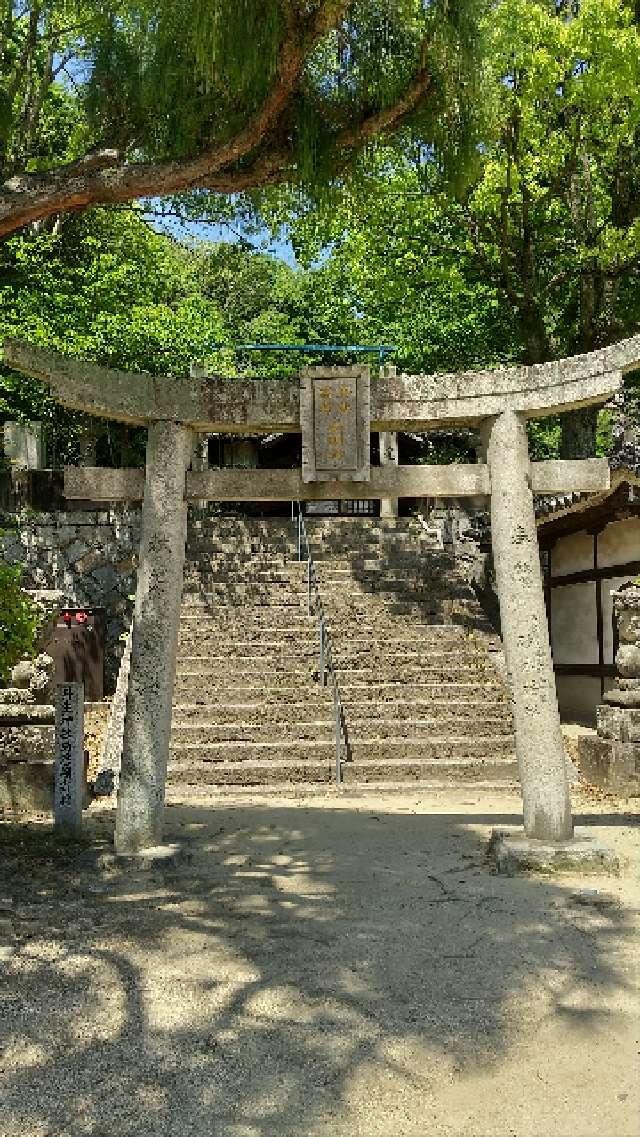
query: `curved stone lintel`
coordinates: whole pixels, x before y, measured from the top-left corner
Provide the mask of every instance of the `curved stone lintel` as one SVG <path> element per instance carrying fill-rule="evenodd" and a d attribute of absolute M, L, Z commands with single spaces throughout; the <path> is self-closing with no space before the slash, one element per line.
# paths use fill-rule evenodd
<path fill-rule="evenodd" d="M 300 430 L 299 380 L 206 377 L 184 378 L 117 371 L 57 354 L 21 341 L 7 339 L 3 348 L 6 365 L 46 382 L 57 399 L 66 406 L 88 414 L 140 425 L 155 421 L 176 421 L 202 432 L 256 433 L 295 432 Z M 640 335 L 602 350 L 545 364 L 449 374 L 382 377 L 371 385 L 371 428 L 376 431 L 429 429 L 444 423 L 474 424 L 509 408 L 534 418 L 604 402 L 619 389 L 623 374 L 640 366 Z"/>

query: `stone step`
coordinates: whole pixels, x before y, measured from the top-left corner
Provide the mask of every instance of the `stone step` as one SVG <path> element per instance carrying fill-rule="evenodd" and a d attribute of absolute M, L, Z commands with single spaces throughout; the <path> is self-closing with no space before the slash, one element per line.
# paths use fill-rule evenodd
<path fill-rule="evenodd" d="M 198 542 L 187 543 L 185 549 L 185 569 L 198 570 L 202 565 L 235 566 L 244 567 L 251 565 L 263 568 L 271 568 L 277 565 L 281 567 L 302 564 L 306 567 L 306 558 L 303 563 L 298 559 L 297 550 L 290 546 L 279 545 L 253 548 L 249 545 L 224 547 L 198 539 Z"/>
<path fill-rule="evenodd" d="M 448 662 L 445 658 L 441 663 L 435 655 L 423 663 L 405 662 L 389 673 L 381 675 L 379 666 L 364 664 L 360 666 L 344 663 L 338 659 L 333 660 L 339 684 L 365 683 L 376 684 L 382 681 L 406 683 L 419 682 L 454 682 L 478 679 L 485 675 L 493 679 L 493 672 L 485 659 L 473 657 L 458 661 L 453 658 Z"/>
<path fill-rule="evenodd" d="M 179 641 L 179 650 L 182 649 L 182 658 L 196 657 L 195 647 L 208 648 L 207 656 L 230 658 L 234 655 L 242 658 L 259 654 L 262 659 L 268 656 L 282 654 L 289 656 L 294 649 L 305 654 L 317 651 L 319 642 L 317 628 L 313 625 L 297 631 L 292 630 L 278 638 L 266 639 L 266 632 L 251 638 L 237 638 L 229 633 L 223 634 L 219 633 L 206 635 L 191 634 L 181 635 Z"/>
<path fill-rule="evenodd" d="M 351 714 L 348 720 L 349 735 L 353 742 L 359 744 L 368 738 L 398 740 L 408 737 L 415 740 L 453 737 L 478 739 L 512 734 L 512 723 L 510 717 L 499 715 L 468 716 L 461 719 L 455 716 L 442 713 L 429 718 L 417 718 L 408 715 L 404 718 L 379 718 L 374 716 L 358 718 Z"/>
<path fill-rule="evenodd" d="M 333 741 L 335 729 L 333 719 L 325 716 L 324 720 L 300 720 L 296 722 L 275 720 L 269 720 L 252 723 L 241 722 L 231 723 L 182 723 L 173 721 L 171 739 L 172 746 L 177 747 L 184 745 L 207 745 L 219 743 L 242 742 L 263 742 L 267 743 L 312 741 Z"/>
<path fill-rule="evenodd" d="M 190 637 L 203 643 L 246 644 L 264 643 L 287 644 L 301 637 L 317 638 L 318 632 L 317 616 L 308 617 L 304 611 L 296 620 L 290 615 L 277 626 L 269 620 L 260 618 L 260 612 L 246 611 L 240 619 L 219 621 L 212 617 L 193 617 L 188 621 L 181 622 L 180 635 L 186 639 Z M 419 652 L 441 651 L 450 653 L 456 650 L 484 652 L 487 647 L 483 639 L 468 636 L 432 634 L 428 631 L 412 633 L 409 629 L 406 636 L 382 635 L 384 629 L 367 630 L 364 634 L 362 628 L 353 631 L 349 628 L 343 629 L 335 622 L 332 627 L 327 616 L 326 627 L 337 634 L 344 630 L 349 633 L 348 647 L 356 651 L 378 650 L 381 646 L 387 646 L 392 650 L 401 652 L 405 644 L 408 650 Z"/>
<path fill-rule="evenodd" d="M 488 756 L 484 758 L 427 760 L 399 759 L 392 763 L 386 760 L 375 760 L 344 762 L 342 768 L 343 781 L 347 786 L 356 783 L 373 782 L 381 784 L 388 782 L 396 787 L 401 779 L 404 788 L 414 782 L 426 786 L 430 785 L 446 787 L 457 783 L 480 782 L 490 781 L 495 784 L 518 781 L 518 770 L 515 758 L 508 756 L 504 758 Z"/>
<path fill-rule="evenodd" d="M 488 745 L 512 733 L 511 723 L 505 719 L 486 718 L 482 720 L 469 718 L 461 722 L 453 719 L 438 718 L 430 720 L 384 721 L 379 719 L 349 720 L 349 735 L 355 756 L 365 747 L 368 753 L 370 748 L 388 741 L 393 749 L 408 740 L 409 745 L 427 743 L 445 747 L 449 745 L 449 739 L 457 745 L 471 740 L 474 747 L 486 739 Z M 305 719 L 296 721 L 267 720 L 250 723 L 239 720 L 229 723 L 193 721 L 187 723 L 174 721 L 171 738 L 173 747 L 221 744 L 235 742 L 254 742 L 294 744 L 304 740 L 329 741 L 334 739 L 334 720 L 328 713 L 320 720 Z"/>
<path fill-rule="evenodd" d="M 342 762 L 343 785 L 354 789 L 360 784 L 375 783 L 381 791 L 389 787 L 406 790 L 408 784 L 413 788 L 445 787 L 450 785 L 470 783 L 497 787 L 517 781 L 517 765 L 513 759 L 488 758 L 484 760 L 399 761 L 393 762 L 372 760 L 365 762 Z M 168 765 L 167 784 L 175 788 L 189 786 L 202 787 L 209 785 L 236 788 L 247 786 L 283 786 L 287 784 L 303 784 L 306 792 L 316 786 L 325 790 L 327 783 L 335 782 L 335 756 L 330 760 L 316 760 L 299 761 L 283 759 L 263 763 L 258 761 L 237 762 L 219 762 L 203 768 L 199 765 Z"/>
<path fill-rule="evenodd" d="M 451 721 L 460 724 L 461 729 L 466 721 L 512 721 L 511 707 L 506 697 L 499 698 L 500 692 L 492 691 L 493 697 L 462 699 L 435 697 L 429 700 L 418 697 L 389 698 L 383 701 L 351 699 L 350 689 L 341 688 L 343 700 L 349 709 L 349 724 L 360 724 L 367 720 L 378 722 L 412 723 L 424 720 L 440 722 Z M 489 696 L 483 685 L 481 693 Z M 440 695 L 446 694 L 441 688 Z"/>
<path fill-rule="evenodd" d="M 328 739 L 258 740 L 223 741 L 204 743 L 172 742 L 170 750 L 170 763 L 176 771 L 181 764 L 189 766 L 201 765 L 203 769 L 221 761 L 241 763 L 247 760 L 263 762 L 274 760 L 304 761 L 309 760 L 331 760 L 335 753 L 333 737 Z"/>
<path fill-rule="evenodd" d="M 177 660 L 176 681 L 196 678 L 209 684 L 212 690 L 226 690 L 238 683 L 262 681 L 278 684 L 288 680 L 289 683 L 305 685 L 314 681 L 314 676 L 318 670 L 319 662 L 315 655 L 305 660 L 295 661 L 284 657 L 280 659 L 243 661 L 234 657 L 218 662 L 187 663 Z"/>
<path fill-rule="evenodd" d="M 175 787 L 195 786 L 200 787 L 207 785 L 236 787 L 249 786 L 268 786 L 288 784 L 320 785 L 324 787 L 335 779 L 335 762 L 331 760 L 299 761 L 294 759 L 264 762 L 256 761 L 239 763 L 235 762 L 219 762 L 204 768 L 198 764 L 193 765 L 169 763 L 167 770 L 167 785 Z"/>
<path fill-rule="evenodd" d="M 348 714 L 363 718 L 368 709 L 399 704 L 409 712 L 414 704 L 427 702 L 431 698 L 443 698 L 447 696 L 452 700 L 462 700 L 485 697 L 492 702 L 507 695 L 499 683 L 405 683 L 401 681 L 382 681 L 374 685 L 343 681 L 339 684 L 343 703 Z M 306 684 L 283 681 L 277 684 L 261 682 L 234 684 L 231 689 L 216 688 L 216 698 L 211 684 L 200 677 L 189 676 L 175 680 L 174 705 L 240 705 L 257 701 L 273 704 L 284 702 L 315 701 L 325 697 L 330 688 L 321 689 L 317 681 Z"/>
<path fill-rule="evenodd" d="M 447 695 L 452 699 L 465 699 L 490 695 L 494 699 L 506 693 L 501 681 L 488 678 L 481 681 L 469 682 L 452 681 L 445 684 L 441 682 L 408 682 L 402 679 L 389 680 L 385 679 L 369 683 L 357 682 L 351 677 L 341 677 L 339 687 L 343 701 L 352 715 L 357 707 L 365 703 L 373 707 L 377 702 L 400 701 L 404 704 L 411 700 L 427 701 L 430 697 L 443 697 Z"/>
<path fill-rule="evenodd" d="M 297 605 L 283 604 L 274 605 L 226 604 L 221 601 L 210 607 L 189 605 L 183 606 L 180 625 L 202 629 L 243 629 L 248 632 L 253 626 L 269 630 L 289 626 L 293 628 L 316 625 L 316 613 L 307 614 L 306 592 Z M 379 637 L 384 631 L 386 638 L 405 643 L 406 637 L 418 639 L 429 637 L 440 644 L 446 640 L 456 643 L 476 639 L 476 632 L 459 625 L 447 625 L 426 620 L 415 621 L 396 618 L 390 621 L 388 613 L 369 612 L 358 618 L 352 630 L 351 618 L 343 621 L 325 605 L 325 614 L 327 621 L 331 620 L 336 628 L 343 626 L 354 637 L 364 642 L 368 639 Z M 485 643 L 492 639 L 482 634 L 479 641 Z"/>
<path fill-rule="evenodd" d="M 185 574 L 183 591 L 188 593 L 197 592 L 209 592 L 216 591 L 219 585 L 223 585 L 234 589 L 268 585 L 275 588 L 279 586 L 291 589 L 292 581 L 290 574 L 282 570 L 272 569 L 249 571 L 242 573 L 236 570 L 232 573 L 222 570 L 218 572 L 211 570 L 204 570 L 197 573 L 189 573 Z"/>
<path fill-rule="evenodd" d="M 276 599 L 268 595 L 251 595 L 234 592 L 225 589 L 219 596 L 212 594 L 202 594 L 183 597 L 180 612 L 181 617 L 211 615 L 218 612 L 223 603 L 231 610 L 235 610 L 236 615 L 244 619 L 243 613 L 255 607 L 258 608 L 288 611 L 294 615 L 306 613 L 306 595 L 304 597 L 287 592 Z"/>
<path fill-rule="evenodd" d="M 338 588 L 362 581 L 388 580 L 392 581 L 403 580 L 428 581 L 433 575 L 433 558 L 429 567 L 425 566 L 424 557 L 375 559 L 364 559 L 360 562 L 353 562 L 348 566 L 335 568 L 332 561 L 322 562 L 315 562 L 315 570 L 319 582 Z M 450 565 L 444 564 L 438 574 L 450 572 Z"/>
<path fill-rule="evenodd" d="M 237 651 L 234 645 L 230 645 L 231 650 L 224 652 L 209 652 L 205 655 L 196 655 L 191 653 L 191 647 L 178 655 L 178 673 L 189 671 L 217 671 L 226 667 L 234 670 L 238 667 L 247 669 L 247 673 L 252 670 L 270 668 L 303 670 L 318 659 L 319 649 L 317 644 L 304 641 L 297 643 L 294 648 L 290 645 L 276 645 L 270 649 L 265 645 L 252 643 L 248 651 Z"/>
<path fill-rule="evenodd" d="M 318 683 L 310 678 L 305 683 L 298 679 L 294 681 L 285 673 L 282 677 L 269 675 L 272 682 L 257 679 L 242 682 L 242 675 L 239 681 L 223 684 L 213 684 L 209 678 L 198 675 L 177 676 L 174 687 L 174 704 L 203 702 L 211 704 L 212 694 L 216 693 L 225 702 L 229 703 L 236 699 L 239 703 L 260 699 L 288 699 L 315 698 L 321 689 Z"/>
<path fill-rule="evenodd" d="M 225 604 L 230 607 L 240 604 L 248 605 L 282 607 L 290 606 L 299 607 L 304 603 L 306 608 L 307 597 L 306 591 L 296 590 L 279 585 L 269 586 L 248 583 L 236 585 L 221 584 L 214 589 L 201 590 L 183 596 L 181 610 L 186 611 L 192 609 L 213 608 L 217 609 Z"/>
<path fill-rule="evenodd" d="M 210 692 L 204 691 L 202 698 L 196 697 L 192 701 L 180 700 L 173 703 L 174 722 L 206 722 L 294 721 L 299 718 L 320 720 L 333 713 L 333 697 L 326 688 L 322 689 L 316 684 L 314 692 L 304 691 L 304 701 L 297 701 L 291 697 L 291 691 L 285 688 L 286 696 L 282 696 L 282 688 L 275 688 L 264 697 L 247 694 L 238 699 L 235 691 L 223 694 L 220 699 L 213 699 Z"/>
<path fill-rule="evenodd" d="M 350 740 L 353 760 L 383 759 L 390 762 L 399 759 L 423 759 L 493 757 L 504 755 L 511 756 L 514 750 L 511 739 L 502 735 L 488 735 L 482 738 L 473 739 L 453 737 L 423 739 L 417 738 L 383 739 L 363 737 Z M 305 759 L 331 757 L 334 740 L 330 739 L 295 739 L 200 742 L 172 741 L 170 755 L 174 764 L 180 761 L 210 763 L 222 760 L 241 762 L 246 759 L 266 761 L 272 758 L 284 757 Z"/>
<path fill-rule="evenodd" d="M 374 723 L 366 733 L 380 732 L 380 724 L 396 724 L 399 730 L 404 723 L 414 724 L 426 720 L 438 724 L 458 724 L 462 733 L 468 724 L 478 721 L 496 723 L 496 734 L 501 732 L 500 723 L 512 724 L 511 705 L 505 700 L 460 700 L 434 699 L 430 701 L 400 699 L 386 701 L 380 704 L 354 703 L 350 710 L 349 725 L 362 733 L 369 722 Z M 209 693 L 204 693 L 202 702 L 174 703 L 173 720 L 175 724 L 197 724 L 274 723 L 283 725 L 305 720 L 333 721 L 333 702 L 330 688 L 319 689 L 316 698 L 307 697 L 304 702 L 274 697 L 249 701 L 230 702 L 227 696 L 220 700 L 212 700 Z"/>
<path fill-rule="evenodd" d="M 216 663 L 208 659 L 204 662 L 190 665 L 178 660 L 176 675 L 177 680 L 183 681 L 192 679 L 206 682 L 216 689 L 225 689 L 245 679 L 255 681 L 272 678 L 277 684 L 289 678 L 290 682 L 311 682 L 320 665 L 314 655 L 305 662 L 283 658 L 278 661 L 245 661 L 233 658 Z M 404 665 L 396 671 L 384 675 L 381 680 L 380 669 L 376 667 L 345 667 L 336 662 L 334 666 L 340 686 L 348 687 L 355 683 L 368 686 L 383 682 L 407 684 L 422 682 L 455 683 L 466 680 L 478 680 L 486 674 L 493 679 L 492 672 L 481 663 L 439 664 L 435 661 L 425 666 Z"/>
<path fill-rule="evenodd" d="M 179 637 L 179 646 L 181 651 L 189 650 L 193 654 L 204 651 L 221 655 L 222 650 L 233 651 L 240 655 L 245 650 L 254 653 L 261 650 L 262 646 L 274 648 L 279 645 L 282 650 L 290 651 L 298 644 L 317 644 L 319 640 L 317 625 L 303 624 L 298 627 L 270 628 L 245 627 L 209 630 L 181 627 Z M 273 638 L 268 638 L 271 631 Z"/>
<path fill-rule="evenodd" d="M 335 664 L 343 669 L 356 669 L 387 666 L 395 670 L 436 667 L 447 669 L 453 666 L 485 668 L 490 665 L 490 653 L 473 646 L 461 645 L 458 649 L 448 644 L 446 650 L 439 650 L 437 646 L 426 644 L 416 647 L 408 647 L 405 652 L 393 645 L 387 647 L 378 641 L 366 647 L 349 645 L 345 638 L 333 629 L 329 629 L 329 638 L 333 645 Z M 316 626 L 311 626 L 282 640 L 256 638 L 247 640 L 234 638 L 232 634 L 207 638 L 188 636 L 180 641 L 182 660 L 192 659 L 199 662 L 239 662 L 276 659 L 296 661 L 314 654 L 319 650 L 319 634 Z"/>
<path fill-rule="evenodd" d="M 460 644 L 457 648 L 453 643 L 444 648 L 425 642 L 421 644 L 409 644 L 405 647 L 375 641 L 366 645 L 341 642 L 337 632 L 330 629 L 336 640 L 334 647 L 334 660 L 337 666 L 339 661 L 342 667 L 357 667 L 366 665 L 367 661 L 378 664 L 387 664 L 394 667 L 402 666 L 403 662 L 413 665 L 437 662 L 442 665 L 457 661 L 467 663 L 477 662 L 482 666 L 487 666 L 487 653 L 475 645 Z"/>
<path fill-rule="evenodd" d="M 223 632 L 228 628 L 238 633 L 243 632 L 248 633 L 254 626 L 262 634 L 265 629 L 269 632 L 286 628 L 296 629 L 310 626 L 311 619 L 307 614 L 306 603 L 302 606 L 280 605 L 276 606 L 226 605 L 220 604 L 207 610 L 201 605 L 195 611 L 190 608 L 181 612 L 180 623 L 181 630 L 219 630 Z"/>

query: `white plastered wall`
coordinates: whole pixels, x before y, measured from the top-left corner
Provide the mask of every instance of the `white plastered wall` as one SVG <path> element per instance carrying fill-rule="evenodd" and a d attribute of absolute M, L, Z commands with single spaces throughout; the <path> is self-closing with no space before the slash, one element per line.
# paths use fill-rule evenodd
<path fill-rule="evenodd" d="M 552 589 L 551 608 L 551 639 L 554 662 L 558 664 L 598 664 L 598 650 L 595 582 L 576 582 L 565 585 L 557 585 Z M 640 561 L 640 517 L 611 521 L 597 537 L 597 568 L 614 567 L 632 561 Z M 601 680 L 596 676 L 556 675 L 556 683 L 561 716 L 566 721 L 595 722 L 595 710 L 601 699 Z M 556 578 L 594 568 L 593 535 L 583 530 L 558 539 L 551 553 L 551 575 Z M 601 590 L 603 625 L 603 662 L 610 665 L 613 661 L 614 632 L 611 593 L 634 574 L 618 574 L 601 579 Z M 613 681 L 605 679 L 605 691 Z"/>

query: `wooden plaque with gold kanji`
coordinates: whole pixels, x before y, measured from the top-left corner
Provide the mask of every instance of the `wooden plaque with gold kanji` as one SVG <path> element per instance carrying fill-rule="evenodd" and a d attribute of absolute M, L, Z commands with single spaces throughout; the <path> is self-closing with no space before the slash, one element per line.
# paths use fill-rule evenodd
<path fill-rule="evenodd" d="M 345 480 L 368 481 L 370 476 L 370 376 L 368 367 L 330 368 L 315 367 L 305 369 L 301 376 L 302 477 L 304 482 Z"/>

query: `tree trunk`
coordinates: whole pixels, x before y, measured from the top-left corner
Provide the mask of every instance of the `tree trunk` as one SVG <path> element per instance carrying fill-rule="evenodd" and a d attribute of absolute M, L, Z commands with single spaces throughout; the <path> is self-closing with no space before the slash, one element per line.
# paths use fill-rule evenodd
<path fill-rule="evenodd" d="M 596 432 L 598 417 L 598 407 L 587 407 L 580 410 L 573 411 L 565 414 L 561 417 L 561 428 L 560 459 L 577 459 L 593 457 L 596 452 Z"/>

